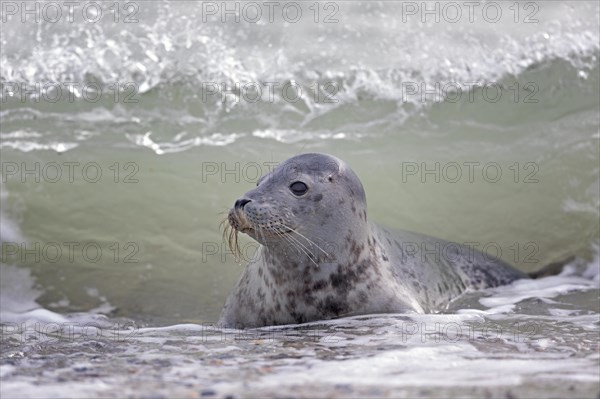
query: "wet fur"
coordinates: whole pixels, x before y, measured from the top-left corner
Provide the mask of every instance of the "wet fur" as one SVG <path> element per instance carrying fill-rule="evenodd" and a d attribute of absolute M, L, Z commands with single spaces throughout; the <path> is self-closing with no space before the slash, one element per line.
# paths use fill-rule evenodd
<path fill-rule="evenodd" d="M 227 300 L 219 321 L 222 326 L 239 328 L 298 323 L 360 314 L 400 312 L 434 312 L 444 309 L 450 301 L 466 291 L 502 285 L 527 276 L 497 259 L 491 259 L 476 251 L 462 253 L 465 247 L 411 232 L 386 229 L 368 221 L 365 193 L 359 179 L 344 162 L 327 154 L 303 154 L 285 161 L 272 174 L 262 177 L 257 187 L 241 197 L 251 201 L 242 210 L 233 208 L 226 219 L 224 235 L 233 251 L 239 254 L 237 235 L 243 231 L 262 244 L 255 259 L 250 261 L 233 291 Z M 411 242 L 426 245 L 455 245 L 458 252 L 434 257 L 421 249 L 416 253 L 406 250 Z M 289 186 L 295 180 L 306 182 L 310 189 L 302 198 L 290 194 Z"/>

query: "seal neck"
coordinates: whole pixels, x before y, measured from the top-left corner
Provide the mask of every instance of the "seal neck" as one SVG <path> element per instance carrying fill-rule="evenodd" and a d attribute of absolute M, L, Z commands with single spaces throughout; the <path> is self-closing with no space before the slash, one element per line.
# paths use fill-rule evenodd
<path fill-rule="evenodd" d="M 331 235 L 331 239 L 322 238 L 317 241 L 305 239 L 300 236 L 292 236 L 280 242 L 271 244 L 262 247 L 262 253 L 271 274 L 284 280 L 303 282 L 326 278 L 342 269 L 349 272 L 370 256 L 369 247 L 371 243 L 370 227 L 368 223 L 352 229 L 348 229 L 344 234 L 340 232 Z"/>

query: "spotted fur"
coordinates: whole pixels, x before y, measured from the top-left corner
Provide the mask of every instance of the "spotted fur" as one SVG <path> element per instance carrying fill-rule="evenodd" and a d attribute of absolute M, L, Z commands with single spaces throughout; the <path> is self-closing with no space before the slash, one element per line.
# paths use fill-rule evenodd
<path fill-rule="evenodd" d="M 244 207 L 231 209 L 228 220 L 233 230 L 244 232 L 262 244 L 256 257 L 247 266 L 225 305 L 219 322 L 222 326 L 242 328 L 297 323 L 361 314 L 400 312 L 434 312 L 444 309 L 450 301 L 470 289 L 480 289 L 505 284 L 527 276 L 497 259 L 492 259 L 470 248 L 411 232 L 386 229 L 368 221 L 366 197 L 360 180 L 343 161 L 327 154 L 304 154 L 288 159 L 268 175 L 262 177 L 257 187 L 243 196 Z M 305 183 L 309 190 L 299 197 L 290 191 L 290 185 L 298 181 Z"/>

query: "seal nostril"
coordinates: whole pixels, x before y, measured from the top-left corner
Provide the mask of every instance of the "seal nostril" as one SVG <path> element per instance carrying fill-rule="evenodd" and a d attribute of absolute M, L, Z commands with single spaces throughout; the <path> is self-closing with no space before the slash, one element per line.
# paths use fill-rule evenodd
<path fill-rule="evenodd" d="M 252 201 L 248 199 L 240 199 L 235 202 L 234 207 L 237 209 L 243 209 L 243 207 L 248 203 Z"/>

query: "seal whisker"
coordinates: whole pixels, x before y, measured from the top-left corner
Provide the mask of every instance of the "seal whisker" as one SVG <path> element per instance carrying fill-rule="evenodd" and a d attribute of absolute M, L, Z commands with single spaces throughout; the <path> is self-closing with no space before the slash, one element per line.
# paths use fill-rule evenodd
<path fill-rule="evenodd" d="M 288 242 L 292 244 L 298 249 L 302 249 L 306 250 L 302 252 L 308 255 L 309 248 L 307 247 L 302 243 L 294 237 L 290 235 L 288 235 L 276 229 L 272 230 L 280 237 Z"/>
<path fill-rule="evenodd" d="M 306 251 L 308 251 L 308 248 L 304 247 L 298 240 L 292 240 L 293 237 L 287 235 L 275 228 L 269 228 L 269 232 L 270 231 L 289 244 L 294 248 L 299 251 L 299 252 L 304 254 L 310 258 L 310 254 Z M 301 245 L 306 249 L 304 249 L 299 245 Z M 261 228 L 261 232 L 262 234 L 262 230 Z M 264 236 L 263 234 L 263 238 L 264 240 Z"/>
<path fill-rule="evenodd" d="M 305 254 L 315 265 L 315 266 L 320 267 L 313 259 L 308 249 L 302 243 L 295 239 L 291 236 L 284 234 L 276 229 L 270 229 L 269 231 L 273 232 L 280 238 L 298 250 L 298 252 Z M 262 227 L 259 228 L 260 233 L 264 241 L 264 235 Z"/>
<path fill-rule="evenodd" d="M 265 241 L 265 237 L 263 229 L 261 225 L 257 226 L 258 233 L 261 237 L 264 243 Z"/>
<path fill-rule="evenodd" d="M 315 256 L 310 249 L 299 240 L 291 235 L 284 234 L 275 230 L 274 230 L 281 238 L 285 240 L 301 252 L 305 254 L 318 269 L 319 265 L 314 259 L 317 256 Z M 290 228 L 279 222 L 278 221 L 278 225 L 284 227 L 292 232 L 296 232 Z M 318 245 L 310 240 L 308 241 L 318 247 Z"/>
<path fill-rule="evenodd" d="M 225 242 L 227 241 L 226 238 L 231 228 L 230 224 L 225 222 L 228 222 L 228 218 L 224 218 L 219 224 L 219 229 L 222 229 L 222 241 Z"/>
<path fill-rule="evenodd" d="M 310 248 L 305 245 L 299 240 L 291 234 L 285 234 L 278 232 L 277 234 L 300 252 L 303 253 L 318 269 L 319 265 L 315 260 L 316 256 Z"/>
<path fill-rule="evenodd" d="M 300 252 L 306 255 L 317 268 L 319 267 L 318 263 L 313 259 L 313 255 L 310 252 L 310 250 L 295 238 L 293 236 L 284 234 L 274 229 L 273 231 L 281 238 L 286 241 Z"/>
<path fill-rule="evenodd" d="M 238 231 L 236 227 L 232 225 L 232 224 L 228 216 L 220 222 L 220 228 L 223 228 L 222 240 L 227 243 L 228 246 L 234 255 L 235 262 L 239 262 L 241 258 L 241 252 L 239 248 L 238 235 Z"/>
<path fill-rule="evenodd" d="M 332 256 L 328 253 L 322 248 L 312 240 L 300 233 L 296 230 L 279 222 L 278 223 L 279 225 L 287 229 L 303 238 L 322 252 L 328 257 Z"/>

